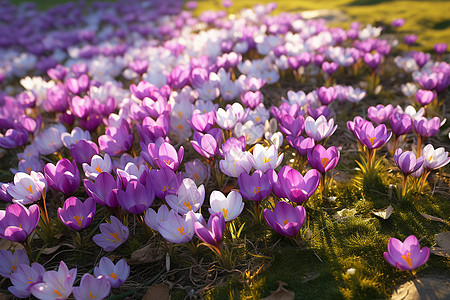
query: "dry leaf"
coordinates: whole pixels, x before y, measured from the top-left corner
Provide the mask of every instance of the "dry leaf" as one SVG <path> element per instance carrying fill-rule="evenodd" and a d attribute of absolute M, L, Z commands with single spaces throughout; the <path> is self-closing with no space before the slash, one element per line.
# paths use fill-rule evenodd
<path fill-rule="evenodd" d="M 436 243 L 442 248 L 446 250 L 450 251 L 450 232 L 441 232 L 443 233 L 436 234 L 435 237 Z"/>
<path fill-rule="evenodd" d="M 448 223 L 444 220 L 440 218 L 433 216 L 423 213 L 420 213 L 424 218 L 435 221 L 442 222 L 446 224 Z"/>
<path fill-rule="evenodd" d="M 313 273 L 309 273 L 304 276 L 303 276 L 301 281 L 302 283 L 306 283 L 307 282 L 315 279 L 319 277 L 320 275 L 320 273 L 311 272 Z"/>
<path fill-rule="evenodd" d="M 49 255 L 55 253 L 61 246 L 62 245 L 57 245 L 57 246 L 45 248 L 42 250 L 42 254 L 47 255 Z"/>
<path fill-rule="evenodd" d="M 153 284 L 153 285 L 149 287 L 146 293 L 143 298 L 143 300 L 169 300 L 170 298 L 169 288 L 167 285 L 159 284 Z"/>
<path fill-rule="evenodd" d="M 435 247 L 431 247 L 430 250 L 430 252 L 436 255 L 445 257 L 450 258 L 450 250 L 448 250 L 441 248 Z"/>
<path fill-rule="evenodd" d="M 393 209 L 392 205 L 389 205 L 386 209 L 378 211 L 375 212 L 375 211 L 372 212 L 373 214 L 381 218 L 386 220 L 387 219 L 390 217 L 393 211 Z"/>
<path fill-rule="evenodd" d="M 152 244 L 148 244 L 143 247 L 135 251 L 131 254 L 131 259 L 127 261 L 130 264 L 138 264 L 155 262 L 159 261 L 163 258 L 163 254 L 159 252 L 157 248 L 155 248 Z"/>
<path fill-rule="evenodd" d="M 279 280 L 279 286 L 277 290 L 273 292 L 267 297 L 263 298 L 263 300 L 291 300 L 295 299 L 295 293 L 284 288 L 283 286 L 285 286 L 288 284 Z"/>

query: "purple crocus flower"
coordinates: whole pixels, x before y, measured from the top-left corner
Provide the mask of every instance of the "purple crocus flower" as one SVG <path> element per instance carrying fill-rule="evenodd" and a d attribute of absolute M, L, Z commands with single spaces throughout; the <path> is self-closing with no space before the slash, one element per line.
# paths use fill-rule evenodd
<path fill-rule="evenodd" d="M 154 143 L 148 144 L 147 151 L 143 151 L 141 154 L 145 161 L 152 165 L 154 167 L 165 168 L 163 167 L 169 168 L 174 171 L 176 171 L 182 161 L 184 154 L 184 148 L 181 146 L 177 152 L 175 148 L 168 142 L 167 142 L 161 137 Z M 144 150 L 145 145 L 141 144 L 141 146 Z"/>
<path fill-rule="evenodd" d="M 92 103 L 93 103 L 92 99 L 87 95 L 82 98 L 78 96 L 73 97 L 71 101 L 69 102 L 71 110 L 76 117 L 83 119 L 83 118 L 87 118 L 88 116 L 91 112 Z"/>
<path fill-rule="evenodd" d="M 391 25 L 398 28 L 398 27 L 402 27 L 405 23 L 405 20 L 401 18 L 397 19 L 396 19 L 391 22 Z"/>
<path fill-rule="evenodd" d="M 223 237 L 223 233 L 225 228 L 225 220 L 222 211 L 211 215 L 209 219 L 207 224 L 203 224 L 200 222 L 195 222 L 194 225 L 195 232 L 200 239 L 204 242 L 210 245 L 219 249 Z"/>
<path fill-rule="evenodd" d="M 424 106 L 432 102 L 436 97 L 437 96 L 435 91 L 425 90 L 419 89 L 416 93 L 416 99 L 418 103 L 422 106 Z"/>
<path fill-rule="evenodd" d="M 147 60 L 135 60 L 129 63 L 129 65 L 130 69 L 137 73 L 140 77 L 141 76 L 145 73 L 146 73 L 149 65 L 149 61 Z"/>
<path fill-rule="evenodd" d="M 284 134 L 288 136 L 297 137 L 301 135 L 305 127 L 305 120 L 303 116 L 302 115 L 298 115 L 298 116 L 294 118 L 294 117 L 288 114 L 286 114 L 280 118 L 279 123 L 279 125 L 278 123 L 280 129 Z"/>
<path fill-rule="evenodd" d="M 187 120 L 191 127 L 194 131 L 198 131 L 204 133 L 210 131 L 213 127 L 215 123 L 215 111 L 211 111 L 203 114 L 201 114 L 198 112 L 194 112 L 191 118 L 192 119 L 187 119 Z"/>
<path fill-rule="evenodd" d="M 261 102 L 262 104 L 262 99 L 263 97 L 260 91 L 253 92 L 251 91 L 247 91 L 245 94 L 241 95 L 241 100 L 244 105 L 245 106 L 250 108 L 253 109 L 259 105 Z"/>
<path fill-rule="evenodd" d="M 389 120 L 393 134 L 397 137 L 408 133 L 411 132 L 412 128 L 412 121 L 411 116 L 405 113 L 394 112 L 389 118 Z"/>
<path fill-rule="evenodd" d="M 321 66 L 322 70 L 328 74 L 329 75 L 331 75 L 336 72 L 339 67 L 339 65 L 335 62 L 330 62 L 324 61 Z"/>
<path fill-rule="evenodd" d="M 409 151 L 402 152 L 402 148 L 399 148 L 395 151 L 394 156 L 394 161 L 396 165 L 404 175 L 404 176 L 408 176 L 410 174 L 415 172 L 421 167 L 424 162 L 424 157 L 420 156 L 422 157 L 417 158 L 413 152 Z"/>
<path fill-rule="evenodd" d="M 333 87 L 319 87 L 321 88 L 317 89 L 317 95 L 320 101 L 323 105 L 328 105 L 336 99 L 338 95 L 336 89 Z"/>
<path fill-rule="evenodd" d="M 10 185 L 10 183 L 4 183 L 0 182 L 0 199 L 6 202 L 12 203 L 13 198 L 7 191 L 7 189 Z"/>
<path fill-rule="evenodd" d="M 51 112 L 63 112 L 68 108 L 69 104 L 69 95 L 67 89 L 61 84 L 57 84 L 47 90 L 47 96 L 43 103 L 43 106 L 46 111 Z"/>
<path fill-rule="evenodd" d="M 79 164 L 88 163 L 90 163 L 93 156 L 99 154 L 99 150 L 97 144 L 94 143 L 94 142 L 82 139 L 77 142 L 79 143 L 75 143 L 70 146 L 70 152 L 75 161 Z"/>
<path fill-rule="evenodd" d="M 365 53 L 364 56 L 364 60 L 369 67 L 373 70 L 375 70 L 381 62 L 382 56 L 380 53 L 376 52 L 374 53 Z"/>
<path fill-rule="evenodd" d="M 34 107 L 36 103 L 37 98 L 35 93 L 32 91 L 26 91 L 19 93 L 16 97 L 16 99 L 23 107 L 30 108 Z"/>
<path fill-rule="evenodd" d="M 36 227 L 39 221 L 40 215 L 39 207 L 35 204 L 30 206 L 28 210 L 24 205 L 18 204 L 11 204 L 4 210 L 0 210 L 0 237 L 6 239 L 13 241 L 19 242 L 23 242 L 31 233 Z"/>
<path fill-rule="evenodd" d="M 301 156 L 306 156 L 308 152 L 309 151 L 315 146 L 315 142 L 313 138 L 309 137 L 306 138 L 302 136 L 299 136 L 295 138 L 291 136 L 287 136 L 286 138 L 288 142 L 292 147 L 298 151 Z"/>
<path fill-rule="evenodd" d="M 229 138 L 228 138 L 222 146 L 222 149 L 220 149 L 220 155 L 223 157 L 225 157 L 226 153 L 230 152 L 232 147 L 240 150 L 243 151 L 245 151 L 246 143 L 245 136 L 242 136 L 238 138 L 233 137 Z"/>
<path fill-rule="evenodd" d="M 243 172 L 239 175 L 238 180 L 240 190 L 239 191 L 240 193 L 245 199 L 255 201 L 260 201 L 264 199 L 271 193 L 272 189 L 272 184 L 269 180 L 266 174 L 260 170 L 256 170 L 251 176 L 245 172 Z"/>
<path fill-rule="evenodd" d="M 394 110 L 393 106 L 390 104 L 386 106 L 379 104 L 376 107 L 372 106 L 368 108 L 368 115 L 369 119 L 378 125 L 379 124 L 386 122 Z"/>
<path fill-rule="evenodd" d="M 93 241 L 99 246 L 103 248 L 104 251 L 108 252 L 114 250 L 127 240 L 129 233 L 128 227 L 123 225 L 120 220 L 113 216 L 111 216 L 110 223 L 104 223 L 100 224 L 100 228 L 101 234 L 98 234 L 93 237 Z"/>
<path fill-rule="evenodd" d="M 395 238 L 390 238 L 388 245 L 388 252 L 384 252 L 384 256 L 387 262 L 393 266 L 401 270 L 413 270 L 424 264 L 428 260 L 430 253 L 428 246 L 420 249 L 420 245 L 417 239 L 414 235 L 408 236 L 403 243 L 399 240 Z"/>
<path fill-rule="evenodd" d="M 22 249 L 16 249 L 13 254 L 10 250 L 0 249 L 0 276 L 7 278 L 11 278 L 9 277 L 16 272 L 17 268 L 21 265 L 25 265 L 29 266 L 30 263 L 26 251 Z"/>
<path fill-rule="evenodd" d="M 321 173 L 324 174 L 330 170 L 334 169 L 338 162 L 340 157 L 340 153 L 336 147 L 332 146 L 327 149 L 318 143 L 307 155 L 309 163 L 313 168 L 317 170 Z"/>
<path fill-rule="evenodd" d="M 73 287 L 73 294 L 76 300 L 93 299 L 105 299 L 110 293 L 111 286 L 109 280 L 104 276 L 95 277 L 89 273 L 85 273 L 82 278 L 79 287 Z"/>
<path fill-rule="evenodd" d="M 415 79 L 422 89 L 428 90 L 432 90 L 435 89 L 439 81 L 438 74 L 434 72 L 430 73 L 425 72 L 421 72 L 423 73 L 418 77 Z"/>
<path fill-rule="evenodd" d="M 108 257 L 102 257 L 99 262 L 99 266 L 94 268 L 94 275 L 97 277 L 101 276 L 105 276 L 109 281 L 111 287 L 116 288 L 120 287 L 124 283 L 128 277 L 130 273 L 130 266 L 126 263 L 125 259 L 120 259 L 115 265 Z"/>
<path fill-rule="evenodd" d="M 430 137 L 434 136 L 439 133 L 439 131 L 441 124 L 439 117 L 435 117 L 431 119 L 428 119 L 424 117 L 418 117 L 413 119 L 413 128 L 417 134 L 424 138 L 426 137 Z"/>
<path fill-rule="evenodd" d="M 19 298 L 28 298 L 31 294 L 31 287 L 35 284 L 42 282 L 45 269 L 42 265 L 38 263 L 33 263 L 30 267 L 27 263 L 18 265 L 14 273 L 12 273 L 10 279 L 13 285 L 7 288 L 13 295 Z"/>
<path fill-rule="evenodd" d="M 183 180 L 182 173 L 175 173 L 171 169 L 167 168 L 163 168 L 161 169 L 154 169 L 150 170 L 150 173 L 146 180 L 146 185 L 152 184 L 157 198 L 163 199 L 169 194 L 176 194 Z"/>
<path fill-rule="evenodd" d="M 445 43 L 438 43 L 434 45 L 434 48 L 433 46 L 435 52 L 440 55 L 444 53 L 445 53 L 445 52 L 447 48 L 447 44 Z"/>
<path fill-rule="evenodd" d="M 112 126 L 108 126 L 105 132 L 105 135 L 103 135 L 98 138 L 98 142 L 101 150 L 107 153 L 111 156 L 116 156 L 130 149 L 133 143 L 134 137 L 127 122 L 124 120 L 122 120 L 120 127 L 117 128 Z"/>
<path fill-rule="evenodd" d="M 297 170 L 293 169 L 288 166 L 284 166 L 280 171 L 278 175 L 278 183 L 283 191 L 283 194 L 291 201 L 299 204 L 307 200 L 316 190 L 319 184 L 320 180 L 320 174 L 317 170 L 313 169 L 309 170 L 303 177 Z"/>
<path fill-rule="evenodd" d="M 48 271 L 44 273 L 43 278 L 43 282 L 35 284 L 31 288 L 31 292 L 36 298 L 41 299 L 67 299 L 71 294 L 73 289 L 73 285 L 76 278 L 77 270 L 76 268 L 69 270 L 66 265 L 62 260 L 59 266 L 58 271 Z"/>
<path fill-rule="evenodd" d="M 121 207 L 122 207 L 130 213 L 138 215 L 142 213 L 152 204 L 155 197 L 155 193 L 151 184 L 144 185 L 136 181 L 132 181 L 128 183 L 125 191 L 121 190 L 118 190 L 117 195 L 117 200 Z"/>
<path fill-rule="evenodd" d="M 70 194 L 76 191 L 80 184 L 80 174 L 75 160 L 72 161 L 72 164 L 68 159 L 64 158 L 56 162 L 56 165 L 49 163 L 45 166 L 44 170 L 46 179 L 49 186 L 55 190 L 63 192 L 65 194 Z"/>
<path fill-rule="evenodd" d="M 95 214 L 96 208 L 96 203 L 92 197 L 87 198 L 84 202 L 75 197 L 69 197 L 65 202 L 62 208 L 58 208 L 57 213 L 58 218 L 68 227 L 72 229 L 77 231 L 87 227 L 92 223 Z"/>
<path fill-rule="evenodd" d="M 413 57 L 415 61 L 419 67 L 420 68 L 422 68 L 430 59 L 430 54 L 418 51 L 414 51 L 416 52 L 413 52 Z"/>
<path fill-rule="evenodd" d="M 173 90 L 174 89 L 181 89 L 186 85 L 189 83 L 189 78 L 190 72 L 189 67 L 181 66 L 181 65 L 175 67 L 170 74 L 167 75 L 167 82 Z"/>
<path fill-rule="evenodd" d="M 406 44 L 410 46 L 414 44 L 417 41 L 418 37 L 417 35 L 405 35 L 404 40 Z"/>
<path fill-rule="evenodd" d="M 303 225 L 306 218 L 306 212 L 303 206 L 299 205 L 295 207 L 284 201 L 280 201 L 276 203 L 273 211 L 265 209 L 263 213 L 265 219 L 268 225 L 278 233 L 285 236 L 295 236 L 300 230 Z"/>
<path fill-rule="evenodd" d="M 117 184 L 113 177 L 110 173 L 105 172 L 101 172 L 95 180 L 95 183 L 87 179 L 84 180 L 84 186 L 87 194 L 95 200 L 97 204 L 104 206 L 113 207 L 117 207 L 119 206 L 116 195 L 117 193 Z"/>
<path fill-rule="evenodd" d="M 331 112 L 326 105 L 322 105 L 322 106 L 315 108 L 314 108 L 310 106 L 307 107 L 307 114 L 313 118 L 314 119 L 318 119 L 318 118 L 323 115 L 327 120 L 331 115 Z"/>
<path fill-rule="evenodd" d="M 210 158 L 214 156 L 218 153 L 219 149 L 223 136 L 223 134 L 221 130 L 217 128 L 213 128 L 205 134 L 198 132 L 194 132 L 193 139 L 191 143 L 194 149 L 200 154 L 206 158 Z"/>
<path fill-rule="evenodd" d="M 362 125 L 369 122 L 365 119 L 359 116 L 357 116 L 352 120 L 354 121 L 347 121 L 347 127 L 354 135 L 355 133 L 355 128 L 358 127 L 358 128 L 362 127 Z"/>
<path fill-rule="evenodd" d="M 367 122 L 360 127 L 355 127 L 354 133 L 358 140 L 365 146 L 370 150 L 375 149 L 381 148 L 385 144 L 388 142 L 392 135 L 392 133 L 387 134 L 387 130 L 385 124 L 378 125 L 375 129 L 371 122 Z"/>
<path fill-rule="evenodd" d="M 168 114 L 162 114 L 155 120 L 150 117 L 145 117 L 141 125 L 138 123 L 136 126 L 141 142 L 148 144 L 155 141 L 160 137 L 165 137 L 168 135 L 170 128 L 170 122 Z"/>
<path fill-rule="evenodd" d="M 48 73 L 49 77 L 56 81 L 64 81 L 65 78 L 69 71 L 69 69 L 61 65 L 58 65 L 53 68 L 51 68 L 47 70 L 47 75 Z"/>
<path fill-rule="evenodd" d="M 70 92 L 74 94 L 78 95 L 88 90 L 89 84 L 89 79 L 88 75 L 84 74 L 83 74 L 76 78 L 70 78 L 66 80 L 66 85 Z"/>
<path fill-rule="evenodd" d="M 6 148 L 7 149 L 11 149 L 23 146 L 28 142 L 28 133 L 26 130 L 20 129 L 15 129 L 11 128 L 6 131 L 4 135 L 0 134 L 0 147 Z"/>

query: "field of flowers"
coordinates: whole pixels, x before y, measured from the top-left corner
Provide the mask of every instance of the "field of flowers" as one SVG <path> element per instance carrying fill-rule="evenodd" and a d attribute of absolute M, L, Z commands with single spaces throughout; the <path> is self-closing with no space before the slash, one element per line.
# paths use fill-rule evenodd
<path fill-rule="evenodd" d="M 394 18 L 375 25 L 356 22 L 334 27 L 322 18 L 311 18 L 298 12 L 281 12 L 274 2 L 237 10 L 229 0 L 221 1 L 221 10 L 195 10 L 206 2 L 169 0 L 159 3 L 123 0 L 116 2 L 71 2 L 42 10 L 29 3 L 15 5 L 0 0 L 0 248 L 0 296 L 48 299 L 177 299 L 388 299 L 397 285 L 416 278 L 450 278 L 450 190 L 449 123 L 450 68 L 446 41 L 435 43 L 427 53 L 419 46 L 421 35 L 403 31 L 409 20 Z"/>

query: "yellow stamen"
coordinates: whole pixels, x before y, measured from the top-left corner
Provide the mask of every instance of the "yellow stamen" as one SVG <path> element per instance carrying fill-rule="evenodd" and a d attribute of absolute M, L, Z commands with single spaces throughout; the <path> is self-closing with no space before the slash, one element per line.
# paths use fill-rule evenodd
<path fill-rule="evenodd" d="M 180 232 L 181 235 L 185 235 L 185 232 L 184 227 L 180 227 L 176 229 Z"/>
<path fill-rule="evenodd" d="M 169 159 L 166 164 L 169 165 L 171 164 L 171 160 Z"/>
<path fill-rule="evenodd" d="M 13 264 L 12 267 L 13 271 L 17 270 L 16 269 L 16 268 Z"/>
<path fill-rule="evenodd" d="M 169 189 L 168 186 L 164 186 L 162 191 L 164 192 L 168 190 Z"/>
<path fill-rule="evenodd" d="M 261 189 L 262 188 L 258 187 L 253 189 L 255 195 L 259 193 Z"/>
<path fill-rule="evenodd" d="M 247 142 L 251 139 L 251 137 L 249 133 L 245 135 L 245 138 Z"/>
<path fill-rule="evenodd" d="M 181 131 L 182 130 L 185 128 L 180 124 L 179 123 L 178 127 Z"/>
<path fill-rule="evenodd" d="M 89 292 L 90 299 L 94 299 L 95 297 L 95 295 L 94 297 L 92 291 Z"/>
<path fill-rule="evenodd" d="M 62 294 L 56 289 L 54 289 L 54 293 L 58 295 L 60 297 L 62 297 Z"/>
<path fill-rule="evenodd" d="M 75 140 L 74 143 L 78 143 L 78 140 Z"/>
<path fill-rule="evenodd" d="M 197 180 L 201 180 L 200 179 L 197 173 L 195 173 L 194 176 Z"/>
<path fill-rule="evenodd" d="M 325 168 L 329 161 L 329 159 L 327 158 L 322 158 L 322 164 L 324 168 Z"/>
<path fill-rule="evenodd" d="M 430 156 L 430 158 L 428 159 L 431 164 L 435 159 L 434 156 Z"/>
<path fill-rule="evenodd" d="M 222 211 L 225 219 L 227 218 L 228 208 L 227 209 L 223 208 L 222 207 Z"/>
<path fill-rule="evenodd" d="M 263 160 L 264 163 L 267 163 L 271 161 L 270 157 L 269 159 L 265 156 Z"/>
<path fill-rule="evenodd" d="M 179 111 L 178 114 L 181 119 L 183 115 L 182 111 Z"/>
<path fill-rule="evenodd" d="M 259 117 L 255 117 L 255 121 L 258 122 L 262 119 L 258 116 Z"/>
<path fill-rule="evenodd" d="M 31 185 L 30 184 L 28 188 L 25 189 L 28 191 L 30 192 L 28 193 L 33 193 L 33 190 Z"/>
<path fill-rule="evenodd" d="M 31 172 L 31 167 L 28 167 L 26 170 L 26 171 L 29 175 Z"/>
<path fill-rule="evenodd" d="M 412 267 L 411 260 L 411 253 L 407 252 L 406 255 L 404 254 L 401 256 L 407 263 L 410 268 Z"/>
<path fill-rule="evenodd" d="M 373 145 L 374 143 L 375 137 L 371 137 L 373 138 L 369 138 L 370 143 Z"/>
<path fill-rule="evenodd" d="M 99 166 L 94 169 L 100 174 L 101 172 L 101 167 Z"/>
<path fill-rule="evenodd" d="M 118 236 L 117 232 L 113 232 L 115 233 L 107 233 L 110 234 L 115 240 L 120 241 L 119 237 Z"/>
<path fill-rule="evenodd" d="M 287 219 L 283 221 L 283 222 L 285 226 L 288 222 L 289 224 L 289 219 Z"/>
<path fill-rule="evenodd" d="M 183 206 L 184 205 L 190 210 L 192 210 L 191 203 L 189 202 L 183 202 Z"/>
<path fill-rule="evenodd" d="M 82 221 L 83 219 L 84 218 L 77 215 L 76 215 L 73 217 L 77 223 L 79 227 L 81 227 Z"/>
<path fill-rule="evenodd" d="M 115 271 L 114 273 L 110 273 L 110 277 L 111 277 L 115 280 L 117 280 L 117 275 Z"/>

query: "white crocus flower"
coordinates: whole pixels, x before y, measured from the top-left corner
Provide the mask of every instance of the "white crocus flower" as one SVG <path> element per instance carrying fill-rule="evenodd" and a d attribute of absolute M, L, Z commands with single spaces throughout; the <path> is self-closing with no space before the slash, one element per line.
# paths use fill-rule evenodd
<path fill-rule="evenodd" d="M 156 231 L 158 231 L 158 223 L 160 223 L 166 221 L 169 213 L 169 211 L 168 207 L 164 204 L 159 207 L 158 212 L 156 212 L 151 208 L 146 209 L 144 220 L 147 226 Z"/>
<path fill-rule="evenodd" d="M 247 151 L 243 151 L 234 147 L 232 147 L 230 151 L 225 154 L 225 159 L 219 162 L 220 170 L 227 175 L 231 177 L 235 177 L 237 178 L 240 174 L 244 172 L 248 174 L 252 168 L 254 159 L 252 155 Z"/>
<path fill-rule="evenodd" d="M 448 157 L 448 152 L 445 151 L 445 148 L 442 147 L 435 149 L 430 143 L 423 148 L 422 156 L 424 157 L 424 165 L 423 163 L 424 168 L 428 170 L 432 170 L 440 168 L 446 165 L 450 162 L 450 157 Z"/>
<path fill-rule="evenodd" d="M 199 185 L 198 189 L 196 184 L 193 179 L 188 178 L 184 178 L 178 190 L 177 195 L 173 195 L 171 194 L 167 195 L 165 199 L 171 208 L 178 213 L 182 214 L 186 214 L 190 211 L 197 212 L 203 204 L 205 197 L 205 189 L 203 185 Z"/>
<path fill-rule="evenodd" d="M 43 173 L 31 171 L 29 176 L 27 173 L 21 172 L 16 173 L 14 177 L 14 185 L 10 184 L 7 188 L 7 192 L 13 197 L 13 202 L 25 205 L 30 204 L 40 199 L 45 188 L 47 188 L 47 183 Z"/>
<path fill-rule="evenodd" d="M 268 169 L 274 169 L 279 166 L 283 159 L 284 155 L 285 154 L 281 154 L 278 158 L 278 151 L 276 145 L 271 145 L 270 147 L 266 148 L 260 144 L 256 144 L 253 150 L 253 154 L 254 160 L 252 161 L 253 165 L 256 170 L 260 170 L 265 173 Z"/>
<path fill-rule="evenodd" d="M 101 172 L 105 172 L 110 173 L 112 169 L 112 165 L 110 157 L 108 154 L 105 154 L 104 158 L 98 155 L 94 155 L 91 160 L 91 164 L 83 163 L 82 167 L 85 173 L 86 177 L 95 180 L 97 177 Z"/>
<path fill-rule="evenodd" d="M 235 134 L 237 137 L 244 136 L 246 140 L 246 144 L 249 145 L 256 143 L 257 140 L 263 137 L 264 133 L 264 125 L 262 124 L 257 124 L 250 120 L 245 123 L 246 124 L 238 123 L 237 123 L 234 129 Z"/>
<path fill-rule="evenodd" d="M 89 131 L 84 131 L 80 128 L 79 127 L 75 127 L 71 132 L 72 133 L 64 132 L 61 135 L 61 140 L 64 145 L 67 148 L 71 148 L 69 147 L 73 144 L 79 143 L 77 142 L 82 139 L 89 140 L 91 139 Z"/>
<path fill-rule="evenodd" d="M 224 216 L 225 221 L 230 221 L 238 217 L 242 211 L 244 207 L 244 203 L 243 202 L 242 197 L 238 191 L 232 190 L 226 197 L 222 192 L 218 191 L 213 191 L 210 196 L 210 206 L 209 210 L 210 214 L 218 213 L 221 212 Z"/>
<path fill-rule="evenodd" d="M 336 131 L 337 125 L 334 126 L 334 120 L 331 118 L 328 122 L 325 117 L 326 116 L 321 115 L 316 121 L 312 117 L 308 116 L 305 121 L 305 131 L 308 136 L 312 138 L 317 142 L 330 136 Z"/>

